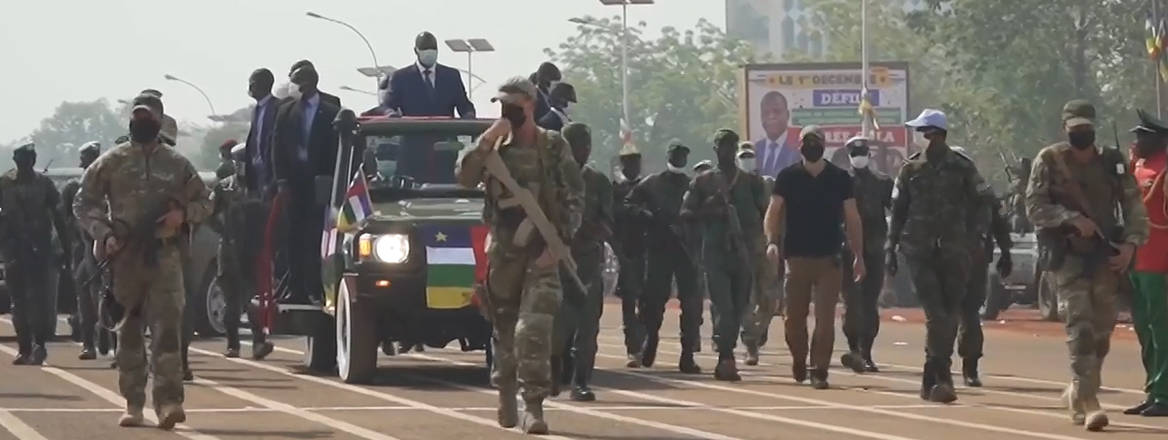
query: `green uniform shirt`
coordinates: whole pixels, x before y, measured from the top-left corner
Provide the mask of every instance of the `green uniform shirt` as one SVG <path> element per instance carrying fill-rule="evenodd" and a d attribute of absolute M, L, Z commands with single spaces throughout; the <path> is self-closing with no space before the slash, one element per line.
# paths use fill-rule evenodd
<path fill-rule="evenodd" d="M 922 153 L 914 154 L 901 169 L 895 183 L 891 222 L 888 238 L 888 247 L 900 246 L 906 255 L 924 257 L 940 247 L 962 249 L 968 249 L 976 243 L 973 236 L 976 218 L 990 188 L 977 171 L 972 161 L 943 145 Z"/>

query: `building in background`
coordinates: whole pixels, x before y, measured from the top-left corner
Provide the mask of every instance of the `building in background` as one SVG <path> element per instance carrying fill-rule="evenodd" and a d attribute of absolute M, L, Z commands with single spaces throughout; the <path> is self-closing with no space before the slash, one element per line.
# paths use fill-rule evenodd
<path fill-rule="evenodd" d="M 806 54 L 815 60 L 821 60 L 829 43 L 828 36 L 811 26 L 814 12 L 807 0 L 725 0 L 726 8 L 726 29 L 729 36 L 749 41 L 754 46 L 756 55 L 761 59 L 787 60 L 787 56 L 792 53 Z M 924 7 L 926 0 L 885 0 L 903 2 L 906 10 L 910 10 Z M 859 13 L 859 5 L 857 1 L 857 13 Z"/>

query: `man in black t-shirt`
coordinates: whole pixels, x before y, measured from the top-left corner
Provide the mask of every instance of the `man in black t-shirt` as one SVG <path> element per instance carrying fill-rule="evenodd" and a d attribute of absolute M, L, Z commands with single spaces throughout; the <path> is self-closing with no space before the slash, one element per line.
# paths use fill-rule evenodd
<path fill-rule="evenodd" d="M 841 225 L 846 222 L 847 242 L 855 258 L 853 272 L 857 281 L 865 277 L 861 222 L 853 192 L 853 184 L 849 173 L 823 159 L 825 138 L 820 128 L 812 125 L 804 128 L 800 136 L 802 161 L 783 170 L 777 176 L 765 222 L 768 241 L 767 255 L 774 264 L 785 258 L 787 270 L 785 290 L 785 331 L 787 344 L 793 359 L 793 376 L 798 383 L 806 380 L 808 351 L 807 318 L 811 301 L 815 303 L 815 330 L 810 342 L 811 382 L 815 389 L 827 389 L 827 373 L 834 343 L 834 320 L 841 282 L 841 244 L 843 236 Z M 786 236 L 780 238 L 780 225 L 785 221 Z"/>

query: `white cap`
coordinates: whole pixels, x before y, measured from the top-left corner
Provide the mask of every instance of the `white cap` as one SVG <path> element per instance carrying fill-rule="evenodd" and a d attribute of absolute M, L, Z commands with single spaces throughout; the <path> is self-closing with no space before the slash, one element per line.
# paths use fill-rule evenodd
<path fill-rule="evenodd" d="M 947 131 L 947 117 L 942 111 L 934 109 L 924 109 L 916 119 L 906 122 L 905 125 L 913 128 L 928 127 L 932 127 Z"/>

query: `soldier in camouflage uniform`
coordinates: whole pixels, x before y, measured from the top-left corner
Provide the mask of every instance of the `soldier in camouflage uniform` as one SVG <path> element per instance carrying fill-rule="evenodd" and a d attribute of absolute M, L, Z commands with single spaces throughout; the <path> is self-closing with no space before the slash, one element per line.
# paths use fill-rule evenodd
<path fill-rule="evenodd" d="M 17 334 L 19 353 L 13 365 L 42 365 L 47 355 L 45 344 L 53 337 L 56 326 L 55 291 L 52 287 L 52 273 L 58 266 L 56 259 L 58 252 L 53 246 L 53 231 L 54 227 L 67 256 L 70 244 L 65 221 L 59 207 L 59 194 L 51 179 L 34 170 L 37 155 L 32 143 L 15 150 L 12 157 L 17 167 L 0 177 L 0 214 L 4 228 L 1 233 L 12 306 L 13 325 Z"/>
<path fill-rule="evenodd" d="M 962 303 L 966 294 L 971 263 L 969 255 L 975 244 L 972 221 L 990 188 L 977 171 L 972 161 L 952 150 L 947 143 L 947 121 L 943 112 L 926 108 L 916 120 L 905 123 L 929 142 L 924 152 L 914 154 L 901 169 L 895 184 L 891 222 L 885 254 L 885 263 L 888 274 L 894 276 L 898 269 L 897 250 L 904 254 L 914 286 L 926 315 L 927 346 L 921 391 L 921 399 L 946 404 L 956 400 L 950 368 Z"/>
<path fill-rule="evenodd" d="M 857 372 L 879 372 L 872 358 L 872 348 L 880 326 L 878 302 L 884 283 L 884 259 L 881 254 L 888 231 L 886 212 L 891 207 L 893 183 L 891 178 L 870 166 L 870 140 L 865 137 L 853 137 L 844 145 L 848 155 L 853 185 L 853 192 L 861 219 L 864 245 L 863 261 L 866 266 L 866 276 L 859 284 L 853 280 L 849 263 L 843 265 L 843 284 L 842 289 L 846 311 L 843 318 L 842 326 L 850 351 L 841 356 L 841 364 Z M 844 261 L 848 262 L 854 259 L 849 247 L 844 247 Z"/>
<path fill-rule="evenodd" d="M 584 208 L 581 225 L 571 243 L 573 257 L 578 266 L 578 275 L 588 290 L 580 295 L 565 295 L 557 321 L 557 341 L 566 342 L 573 354 L 569 359 L 573 364 L 563 366 L 572 372 L 571 381 L 573 388 L 570 396 L 573 401 L 595 401 L 595 396 L 589 386 L 596 355 L 600 319 L 603 309 L 603 280 L 601 274 L 603 259 L 604 242 L 611 240 L 613 233 L 613 196 L 612 185 L 606 176 L 586 164 L 591 151 L 591 136 L 588 126 L 580 123 L 571 123 L 562 130 L 564 138 L 570 146 L 576 162 L 581 165 L 581 174 L 585 187 Z M 579 305 L 572 298 L 581 298 L 585 301 Z M 564 289 L 576 289 L 570 285 L 564 285 Z M 561 353 L 557 347 L 552 353 Z"/>
<path fill-rule="evenodd" d="M 1047 243 L 1048 262 L 1047 269 L 1053 271 L 1058 300 L 1066 305 L 1065 325 L 1072 378 L 1065 394 L 1073 422 L 1091 430 L 1101 430 L 1110 423 L 1097 398 L 1101 382 L 1101 367 L 1110 347 L 1110 339 L 1117 316 L 1116 304 L 1121 277 L 1129 269 L 1136 248 L 1145 242 L 1149 233 L 1147 214 L 1140 192 L 1121 152 L 1095 146 L 1095 108 L 1087 101 L 1073 100 L 1064 105 L 1063 118 L 1068 140 L 1043 148 L 1034 162 L 1026 198 L 1027 216 L 1039 231 L 1040 240 Z"/>
<path fill-rule="evenodd" d="M 641 352 L 644 339 L 644 328 L 637 315 L 637 305 L 644 287 L 645 275 L 645 245 L 646 225 L 637 210 L 625 203 L 626 198 L 641 180 L 641 155 L 632 144 L 628 144 L 619 152 L 620 172 L 613 184 L 614 214 L 614 238 L 611 242 L 619 261 L 620 269 L 616 294 L 621 300 L 623 333 L 627 356 L 626 367 L 638 369 L 641 365 Z"/>
<path fill-rule="evenodd" d="M 240 143 L 231 150 L 234 168 L 233 174 L 216 183 L 211 194 L 213 213 L 206 224 L 220 236 L 218 251 L 218 274 L 217 281 L 224 294 L 227 304 L 224 318 L 227 340 L 227 351 L 223 354 L 229 358 L 238 358 L 240 349 L 239 322 L 241 314 L 256 291 L 254 281 L 255 266 L 261 244 L 264 215 L 261 194 L 254 194 L 247 188 L 245 172 L 247 164 L 246 146 Z M 251 320 L 252 344 L 252 357 L 260 361 L 273 351 L 274 346 L 267 341 L 258 320 Z"/>
<path fill-rule="evenodd" d="M 487 298 L 493 327 L 494 355 L 492 382 L 499 392 L 498 423 L 509 428 L 518 424 L 516 393 L 521 386 L 525 406 L 522 428 L 529 433 L 547 433 L 548 426 L 543 417 L 542 402 L 550 393 L 552 383 L 550 360 L 555 319 L 563 294 L 556 259 L 532 227 L 533 222 L 499 180 L 486 172 L 488 155 L 498 154 L 516 182 L 530 190 L 563 241 L 569 241 L 580 225 L 584 201 L 584 187 L 579 168 L 567 144 L 559 134 L 538 129 L 533 116 L 537 91 L 532 82 L 520 77 L 507 80 L 494 100 L 502 103 L 502 116 L 480 138 L 477 146 L 464 151 L 456 170 L 458 182 L 466 187 L 487 186 L 483 220 L 489 226 Z"/>
<path fill-rule="evenodd" d="M 674 140 L 668 148 L 667 170 L 645 177 L 631 192 L 624 202 L 634 209 L 648 226 L 647 237 L 647 277 L 638 312 L 647 334 L 641 352 L 641 365 L 651 367 L 655 362 L 665 307 L 670 297 L 673 283 L 676 282 L 678 299 L 681 304 L 681 354 L 678 366 L 680 371 L 696 375 L 702 371 L 694 360 L 694 353 L 700 349 L 700 327 L 702 322 L 703 298 L 697 284 L 699 274 L 695 271 L 696 249 L 687 249 L 686 228 L 679 215 L 683 197 L 691 181 L 684 171 L 690 149 Z"/>
<path fill-rule="evenodd" d="M 61 211 L 67 225 L 66 232 L 70 234 L 71 249 L 69 255 L 74 270 L 73 275 L 76 288 L 76 319 L 80 332 L 82 350 L 78 357 L 82 360 L 91 360 L 96 358 L 95 337 L 97 330 L 97 303 L 100 285 L 97 279 L 87 285 L 82 285 L 90 279 L 96 270 L 97 263 L 92 256 L 92 241 L 78 223 L 72 208 L 75 197 L 81 185 L 80 178 L 74 178 L 64 185 L 61 196 Z M 79 150 L 80 168 L 86 169 L 100 156 L 100 144 L 96 142 L 88 142 Z"/>
<path fill-rule="evenodd" d="M 698 175 L 692 182 L 683 202 L 681 216 L 701 225 L 702 239 L 702 255 L 710 297 L 713 304 L 714 337 L 719 357 L 714 376 L 717 380 L 740 381 L 734 351 L 752 292 L 753 266 L 749 258 L 763 255 L 762 223 L 769 199 L 764 191 L 765 185 L 762 177 L 740 170 L 735 159 L 740 138 L 733 130 L 722 129 L 715 134 L 714 139 L 717 167 Z"/>
<path fill-rule="evenodd" d="M 759 361 L 759 349 L 767 343 L 769 327 L 779 307 L 782 285 L 782 276 L 778 266 L 768 261 L 765 255 L 766 243 L 765 236 L 760 234 L 758 242 L 754 244 L 753 265 L 753 280 L 751 293 L 742 322 L 741 338 L 746 350 L 745 365 L 757 365 Z M 773 176 L 762 176 L 756 165 L 756 156 L 753 144 L 744 141 L 740 146 L 737 158 L 739 169 L 758 177 L 764 182 L 763 194 L 770 194 L 774 184 Z"/>
<path fill-rule="evenodd" d="M 146 402 L 147 365 L 144 327 L 149 326 L 151 335 L 150 364 L 153 375 L 153 401 L 159 428 L 170 429 L 185 420 L 180 347 L 184 294 L 180 244 L 193 226 L 208 216 L 211 209 L 208 190 L 191 163 L 176 151 L 160 142 L 162 103 L 156 96 L 140 95 L 133 102 L 130 125 L 131 142 L 118 146 L 101 156 L 85 173 L 73 207 L 79 223 L 100 244 L 96 250 L 112 257 L 113 294 L 126 311 L 119 333 L 117 360 L 120 392 L 126 399 L 126 410 L 118 422 L 122 426 L 140 426 L 143 422 L 143 408 Z M 125 234 L 143 226 L 144 221 L 155 223 L 154 242 L 144 243 Z M 160 218 L 149 219 L 158 212 L 166 212 Z"/>

